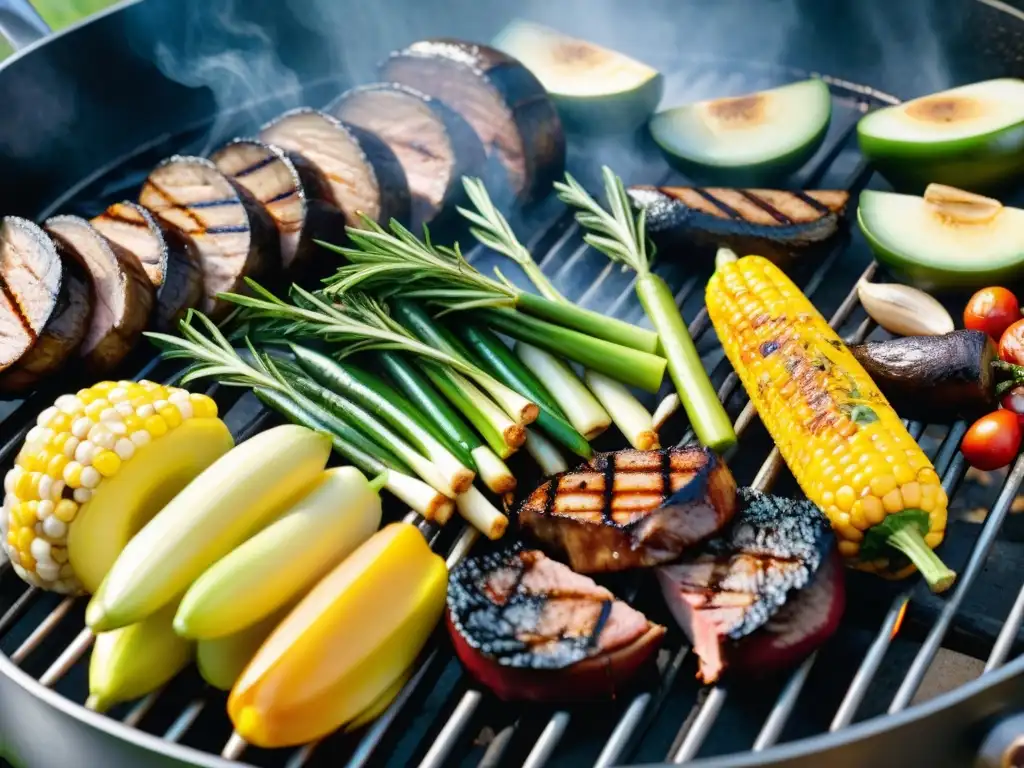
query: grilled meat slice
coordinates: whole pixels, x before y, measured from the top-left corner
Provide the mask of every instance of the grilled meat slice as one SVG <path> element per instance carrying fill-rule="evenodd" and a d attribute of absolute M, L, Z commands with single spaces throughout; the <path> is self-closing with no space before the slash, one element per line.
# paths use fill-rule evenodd
<path fill-rule="evenodd" d="M 536 551 L 518 547 L 465 560 L 450 573 L 447 622 L 457 655 L 470 673 L 503 700 L 553 700 L 605 698 L 615 695 L 655 654 L 665 630 L 591 580 Z"/>
<path fill-rule="evenodd" d="M 401 165 L 390 148 L 370 132 L 351 126 L 344 125 L 334 117 L 312 109 L 298 109 L 286 113 L 263 127 L 259 137 L 261 141 L 278 146 L 288 153 L 308 190 L 326 191 L 327 199 L 345 215 L 346 223 L 351 226 L 362 226 L 360 213 L 385 226 L 393 218 L 408 224 L 410 209 L 410 200 L 408 183 Z"/>
<path fill-rule="evenodd" d="M 280 271 L 280 251 L 277 230 L 267 212 L 246 192 L 221 173 L 214 164 L 205 158 L 174 156 L 164 161 L 153 170 L 140 191 L 139 203 L 163 221 L 185 233 L 197 246 L 203 276 L 203 295 L 200 308 L 215 320 L 221 319 L 234 306 L 216 297 L 220 292 L 246 292 L 245 277 L 261 281 Z"/>
<path fill-rule="evenodd" d="M 582 573 L 608 572 L 655 565 L 678 559 L 688 548 L 719 531 L 730 521 L 737 508 L 735 481 L 725 464 L 709 449 L 694 446 L 650 451 L 627 450 L 597 455 L 589 464 L 551 478 L 532 493 L 519 508 L 520 526 L 553 552 L 566 557 L 572 568 Z"/>
<path fill-rule="evenodd" d="M 700 678 L 709 683 L 718 679 L 726 665 L 729 645 L 750 635 L 764 626 L 796 591 L 808 585 L 834 545 L 834 536 L 827 520 L 814 503 L 770 496 L 750 489 L 740 489 L 741 508 L 730 527 L 724 534 L 705 543 L 682 562 L 657 569 L 662 590 L 671 611 L 689 638 L 700 660 Z"/>
<path fill-rule="evenodd" d="M 202 297 L 202 270 L 196 245 L 177 228 L 158 222 L 148 210 L 133 202 L 125 201 L 112 205 L 103 213 L 91 220 L 93 227 L 109 241 L 132 253 L 139 261 L 154 289 L 156 304 L 149 325 L 159 331 L 175 331 L 187 310 L 198 305 Z"/>
<path fill-rule="evenodd" d="M 648 230 L 655 241 L 665 245 L 691 244 L 712 249 L 727 246 L 740 253 L 757 253 L 775 261 L 785 260 L 832 237 L 838 230 L 850 194 L 837 190 L 787 191 L 783 190 L 633 186 L 628 191 L 635 206 L 645 210 Z"/>
<path fill-rule="evenodd" d="M 417 42 L 391 55 L 380 67 L 381 80 L 406 85 L 437 99 L 461 114 L 473 128 L 487 152 L 497 160 L 501 174 L 484 178 L 492 192 L 502 186 L 522 200 L 536 199 L 549 194 L 552 183 L 562 176 L 565 163 L 565 139 L 562 124 L 556 109 L 543 86 L 519 61 L 492 47 L 450 39 L 431 39 Z"/>
<path fill-rule="evenodd" d="M 404 170 L 412 200 L 411 218 L 413 231 L 420 231 L 423 224 L 429 223 L 444 212 L 453 213 L 455 204 L 463 199 L 462 176 L 481 176 L 486 160 L 483 146 L 473 130 L 463 117 L 443 103 L 411 88 L 393 83 L 377 83 L 348 90 L 328 110 L 347 125 L 359 128 L 374 134 L 390 147 Z"/>
<path fill-rule="evenodd" d="M 0 220 L 0 380 L 0 392 L 11 394 L 23 393 L 35 386 L 41 379 L 57 370 L 80 346 L 88 330 L 93 301 L 89 277 L 77 262 L 61 258 L 52 240 L 36 224 L 14 216 L 8 216 Z"/>
<path fill-rule="evenodd" d="M 84 267 L 92 280 L 94 303 L 89 328 L 78 352 L 90 374 L 101 375 L 114 370 L 134 347 L 148 323 L 154 304 L 154 289 L 139 261 L 133 254 L 104 238 L 87 220 L 74 216 L 55 216 L 44 222 L 44 228 L 53 240 L 63 258 L 76 261 Z"/>
<path fill-rule="evenodd" d="M 318 259 L 323 253 L 314 241 L 340 242 L 344 235 L 344 217 L 329 197 L 323 195 L 321 185 L 308 191 L 294 164 L 283 149 L 251 139 L 236 139 L 217 150 L 210 158 L 219 170 L 247 191 L 264 206 L 276 225 L 279 233 L 282 266 L 293 277 L 307 276 L 311 268 L 319 275 L 327 271 L 313 266 L 319 260 L 332 265 L 337 259 Z"/>

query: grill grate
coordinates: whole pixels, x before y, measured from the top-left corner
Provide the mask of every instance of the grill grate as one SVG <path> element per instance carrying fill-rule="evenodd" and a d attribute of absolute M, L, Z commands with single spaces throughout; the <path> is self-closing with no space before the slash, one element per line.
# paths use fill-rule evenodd
<path fill-rule="evenodd" d="M 664 760 L 682 764 L 701 755 L 737 751 L 739 743 L 732 733 L 726 745 L 713 737 L 731 710 L 748 720 L 756 715 L 749 749 L 760 752 L 783 740 L 796 725 L 796 736 L 842 729 L 852 723 L 868 697 L 917 587 L 906 582 L 889 589 L 859 650 L 861 662 L 844 684 L 827 695 L 836 705 L 818 717 L 832 718 L 811 726 L 798 723 L 822 668 L 829 646 L 812 655 L 780 682 L 745 682 L 735 690 L 723 685 L 701 690 L 690 678 L 691 652 L 678 632 L 671 634 L 659 658 L 657 678 L 633 696 L 608 705 L 554 711 L 498 704 L 466 679 L 441 634 L 428 646 L 418 671 L 386 713 L 361 734 L 334 736 L 303 748 L 270 752 L 249 747 L 230 731 L 222 695 L 203 686 L 194 673 L 183 674 L 164 689 L 111 713 L 126 725 L 248 764 L 296 768 L 315 765 L 418 764 L 424 768 L 461 764 L 521 764 L 534 768 L 562 761 L 606 767 L 631 761 Z M 85 699 L 87 655 L 94 637 L 82 627 L 83 603 L 24 587 L 7 563 L 0 565 L 0 652 L 43 684 L 80 703 Z M 656 270 L 675 288 L 693 336 L 744 441 L 728 460 L 740 482 L 790 493 L 795 486 L 715 340 L 701 296 L 708 269 L 665 259 Z M 534 233 L 525 240 L 558 287 L 581 304 L 642 324 L 646 321 L 633 295 L 633 279 L 583 244 L 577 224 L 550 199 L 516 223 L 520 231 Z M 988 555 L 1024 479 L 1024 457 L 1008 475 L 951 595 L 944 601 L 887 709 L 898 713 L 912 702 Z M 798 265 L 792 275 L 820 309 L 835 305 L 830 323 L 854 342 L 878 331 L 860 307 L 853 286 L 858 279 L 873 279 L 877 268 L 864 244 L 844 238 L 817 263 Z M 798 183 L 805 187 L 842 187 L 856 194 L 874 179 L 855 150 L 854 129 L 860 114 L 891 99 L 848 83 L 833 82 L 834 118 L 827 142 Z M 962 422 L 947 428 L 929 428 L 926 448 L 951 498 L 965 476 L 965 463 L 957 448 L 966 428 Z M 259 430 L 269 419 L 252 396 L 214 386 L 210 390 L 239 440 Z M 10 407 L 0 428 L 0 465 L 9 464 L 36 412 L 52 393 L 45 392 Z M 633 167 L 632 180 L 650 182 L 664 167 L 649 143 L 639 147 L 643 159 L 639 167 L 634 156 L 620 164 L 621 144 L 587 152 L 616 168 Z M 1010 656 L 1024 617 L 1024 591 L 1022 587 L 987 659 L 985 671 L 999 667 Z M 420 523 L 435 549 L 446 553 L 450 567 L 464 556 L 478 538 L 473 528 L 440 532 Z M 175 369 L 157 360 L 139 361 L 137 375 L 173 381 Z M 748 90 L 777 84 L 779 72 L 758 69 L 741 73 Z M 641 605 L 646 598 L 641 578 L 628 575 L 618 592 Z M 723 76 L 711 70 L 693 73 L 694 88 L 712 88 Z M 574 174 L 592 186 L 597 168 L 571 157 Z M 498 257 L 477 246 L 467 257 L 486 271 Z M 917 440 L 927 434 L 924 424 L 907 425 Z M 883 592 L 879 582 L 872 579 L 864 588 Z M 686 442 L 692 432 L 668 436 Z M 764 703 L 751 707 L 753 693 Z M 671 173 L 658 181 L 677 180 Z"/>

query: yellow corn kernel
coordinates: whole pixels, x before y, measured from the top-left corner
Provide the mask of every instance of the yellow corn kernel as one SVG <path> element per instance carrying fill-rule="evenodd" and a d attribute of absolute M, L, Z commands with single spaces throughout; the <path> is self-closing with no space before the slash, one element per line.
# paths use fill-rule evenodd
<path fill-rule="evenodd" d="M 31 572 L 35 570 L 36 566 L 36 562 L 29 551 L 23 551 L 20 556 L 21 566 L 27 571 Z"/>
<path fill-rule="evenodd" d="M 937 474 L 930 465 L 926 468 L 918 471 L 917 478 L 923 485 L 927 486 L 931 485 L 936 486 L 940 486 L 941 482 Z"/>
<path fill-rule="evenodd" d="M 925 541 L 928 546 L 933 548 L 939 545 L 943 539 L 945 531 L 943 529 L 938 531 L 932 531 L 925 535 Z"/>
<path fill-rule="evenodd" d="M 865 517 L 870 525 L 876 525 L 884 520 L 886 513 L 882 502 L 878 497 L 869 495 L 863 498 L 858 502 L 860 503 Z"/>
<path fill-rule="evenodd" d="M 81 487 L 81 475 L 83 468 L 79 462 L 75 461 L 71 461 L 64 467 L 63 478 L 68 487 L 75 489 Z"/>
<path fill-rule="evenodd" d="M 871 526 L 864 511 L 862 500 L 858 500 L 853 504 L 849 514 L 849 518 L 852 525 L 859 530 L 863 531 Z"/>
<path fill-rule="evenodd" d="M 117 382 L 106 380 L 94 384 L 91 388 L 94 392 L 105 393 L 113 389 L 117 386 Z"/>
<path fill-rule="evenodd" d="M 69 460 L 63 453 L 55 455 L 48 462 L 45 470 L 46 474 L 53 478 L 59 478 L 63 476 L 63 471 Z"/>
<path fill-rule="evenodd" d="M 14 492 L 19 498 L 24 500 L 35 498 L 38 492 L 39 473 L 32 471 L 26 471 L 20 476 L 15 484 Z"/>
<path fill-rule="evenodd" d="M 901 486 L 907 483 L 914 481 L 916 477 L 916 473 L 906 464 L 898 464 L 893 467 L 893 474 L 896 480 L 897 484 Z"/>
<path fill-rule="evenodd" d="M 109 450 L 103 450 L 92 459 L 92 465 L 99 473 L 105 477 L 111 477 L 117 473 L 121 465 L 121 459 L 117 454 Z"/>
<path fill-rule="evenodd" d="M 55 505 L 54 514 L 59 520 L 65 523 L 69 523 L 73 521 L 76 516 L 78 511 L 78 507 L 77 503 L 69 499 L 62 499 Z"/>
<path fill-rule="evenodd" d="M 34 529 L 25 527 L 19 531 L 18 535 L 17 546 L 20 551 L 28 551 L 35 536 Z"/>
<path fill-rule="evenodd" d="M 843 485 L 835 494 L 835 503 L 842 511 L 846 512 L 850 511 L 856 499 L 853 488 L 848 485 Z"/>
<path fill-rule="evenodd" d="M 884 508 L 887 513 L 892 514 L 899 512 L 903 510 L 903 502 L 902 497 L 898 489 L 894 489 L 882 497 L 882 503 Z"/>
<path fill-rule="evenodd" d="M 889 473 L 884 475 L 876 475 L 871 478 L 869 484 L 872 495 L 882 498 L 897 487 L 896 479 Z"/>
<path fill-rule="evenodd" d="M 23 527 L 32 528 L 36 521 L 36 510 L 32 506 L 31 502 L 21 502 L 15 509 L 13 513 L 18 523 Z"/>
<path fill-rule="evenodd" d="M 217 416 L 218 411 L 216 403 L 213 399 L 205 395 L 195 393 L 190 395 L 190 403 L 192 404 L 194 416 L 200 418 L 213 418 Z"/>
<path fill-rule="evenodd" d="M 859 543 L 849 540 L 841 540 L 838 544 L 838 548 L 841 555 L 846 558 L 855 558 L 859 553 L 860 547 Z"/>
<path fill-rule="evenodd" d="M 128 434 L 130 434 L 144 428 L 144 420 L 135 414 L 130 414 L 130 415 L 123 417 L 123 423 Z"/>
<path fill-rule="evenodd" d="M 168 428 L 173 429 L 179 426 L 182 422 L 182 418 L 181 413 L 175 405 L 169 403 L 159 409 L 158 414 L 163 418 L 166 423 Z"/>
<path fill-rule="evenodd" d="M 161 415 L 154 415 L 145 419 L 144 428 L 152 437 L 157 438 L 161 437 L 167 433 L 168 429 L 167 423 Z"/>
<path fill-rule="evenodd" d="M 917 482 L 909 482 L 902 485 L 900 490 L 901 492 L 904 508 L 918 508 L 922 498 L 921 485 Z"/>
<path fill-rule="evenodd" d="M 86 416 L 94 421 L 98 420 L 101 413 L 112 405 L 104 398 L 102 398 L 95 400 L 86 407 L 85 412 Z"/>

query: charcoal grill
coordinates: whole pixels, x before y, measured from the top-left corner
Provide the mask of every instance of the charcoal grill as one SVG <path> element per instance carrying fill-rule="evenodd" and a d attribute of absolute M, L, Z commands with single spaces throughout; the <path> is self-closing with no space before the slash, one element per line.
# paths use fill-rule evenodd
<path fill-rule="evenodd" d="M 83 629 L 84 603 L 26 588 L 7 565 L 0 565 L 0 755 L 17 766 L 152 766 L 481 765 L 615 765 L 669 763 L 699 766 L 930 765 L 998 764 L 1024 730 L 1014 713 L 1024 706 L 1024 658 L 1019 657 L 1024 598 L 1011 511 L 1024 478 L 1024 457 L 982 494 L 987 514 L 952 523 L 944 555 L 961 574 L 953 591 L 939 600 L 915 582 L 889 583 L 852 574 L 850 607 L 839 636 L 793 671 L 769 680 L 745 680 L 703 689 L 693 681 L 694 660 L 680 633 L 672 633 L 659 659 L 657 674 L 614 703 L 564 709 L 500 704 L 465 677 L 442 633 L 430 642 L 417 671 L 392 707 L 367 730 L 292 750 L 265 751 L 247 746 L 232 735 L 223 700 L 188 672 L 160 691 L 103 717 L 83 709 L 91 635 Z M 151 165 L 172 152 L 199 153 L 297 104 L 323 105 L 349 85 L 373 80 L 373 64 L 389 50 L 423 36 L 445 35 L 486 41 L 511 18 L 510 4 L 473 0 L 360 3 L 157 0 L 129 2 L 63 35 L 30 44 L 45 30 L 12 0 L 0 0 L 0 29 L 28 48 L 0 68 L 0 153 L 5 158 L 0 210 L 40 219 L 56 211 L 93 215 L 118 198 L 132 197 Z M 667 101 L 736 94 L 815 74 L 826 77 L 834 98 L 833 124 L 822 148 L 792 183 L 807 188 L 885 188 L 857 153 L 854 126 L 865 111 L 921 93 L 987 77 L 1024 75 L 1024 5 L 1000 0 L 862 0 L 854 5 L 807 0 L 634 1 L 528 0 L 515 13 L 630 52 L 667 73 Z M 701 301 L 710 266 L 666 253 L 657 270 L 672 286 L 742 441 L 729 461 L 740 482 L 788 493 L 796 488 L 723 356 Z M 630 277 L 585 246 L 571 217 L 550 197 L 512 219 L 557 287 L 584 306 L 642 324 Z M 884 337 L 859 307 L 854 286 L 858 279 L 884 279 L 861 237 L 849 232 L 820 259 L 797 265 L 791 274 L 841 333 L 851 340 Z M 593 190 L 600 162 L 610 164 L 630 183 L 682 183 L 643 134 L 612 139 L 570 138 L 569 169 Z M 966 468 L 958 447 L 966 426 L 936 427 L 914 422 L 908 426 L 930 455 L 956 508 Z M 985 673 L 923 703 L 914 702 L 932 665 L 950 649 L 977 660 Z M 6 470 L 30 422 L 55 389 L 0 406 L 0 468 Z M 265 426 L 271 419 L 248 394 L 212 388 L 228 424 L 240 440 Z M 441 532 L 422 525 L 433 546 L 453 563 L 470 551 L 475 535 L 455 522 Z M 654 617 L 669 622 L 648 583 L 629 575 L 614 586 Z M 172 380 L 176 370 L 142 349 L 126 366 L 125 374 Z M 499 258 L 478 246 L 467 255 L 485 271 Z M 254 71 L 260 82 L 247 86 L 234 73 Z M 677 424 L 672 439 L 690 440 L 685 424 Z"/>

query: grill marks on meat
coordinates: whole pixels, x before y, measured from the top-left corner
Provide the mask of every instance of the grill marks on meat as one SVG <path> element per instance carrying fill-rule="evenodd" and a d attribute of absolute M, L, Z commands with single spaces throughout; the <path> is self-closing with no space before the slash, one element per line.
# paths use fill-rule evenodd
<path fill-rule="evenodd" d="M 727 467 L 710 451 L 699 446 L 648 451 L 628 450 L 599 455 L 579 469 L 557 475 L 535 490 L 519 508 L 520 526 L 556 553 L 566 556 L 573 569 L 582 573 L 606 572 L 655 565 L 676 559 L 688 548 L 717 532 L 730 521 L 737 507 L 735 482 Z"/>
<path fill-rule="evenodd" d="M 349 226 L 362 226 L 360 214 L 364 214 L 376 222 L 386 224 L 393 218 L 407 224 L 409 218 L 410 202 L 408 183 L 401 165 L 390 148 L 370 132 L 343 124 L 333 117 L 312 109 L 298 109 L 284 114 L 263 127 L 259 137 L 261 141 L 278 146 L 287 152 L 302 178 L 307 190 L 318 188 L 325 191 L 330 202 L 343 213 Z"/>
<path fill-rule="evenodd" d="M 110 242 L 133 254 L 138 260 L 155 290 L 156 305 L 149 326 L 162 331 L 174 331 L 187 310 L 198 305 L 202 297 L 202 272 L 196 245 L 178 229 L 157 222 L 150 212 L 135 203 L 124 201 L 112 205 L 104 212 L 91 220 L 93 227 Z"/>
<path fill-rule="evenodd" d="M 92 291 L 88 276 L 76 262 L 61 258 L 54 244 L 38 226 L 24 219 L 8 216 L 0 220 L 0 391 L 13 394 L 25 392 L 62 365 L 80 346 L 87 332 L 92 308 Z"/>
<path fill-rule="evenodd" d="M 378 83 L 349 90 L 331 106 L 330 111 L 345 124 L 373 133 L 390 148 L 403 168 L 412 199 L 411 221 L 414 232 L 462 199 L 462 177 L 482 175 L 486 160 L 483 147 L 472 128 L 463 117 L 441 102 L 411 88 L 393 83 Z"/>
<path fill-rule="evenodd" d="M 813 503 L 779 498 L 742 488 L 739 494 L 742 507 L 726 534 L 708 541 L 682 562 L 658 569 L 658 576 L 669 608 L 690 639 L 701 661 L 701 676 L 707 683 L 717 679 L 725 665 L 725 645 L 748 636 L 763 627 L 787 602 L 795 591 L 807 587 L 835 542 L 832 531 L 825 517 Z"/>
<path fill-rule="evenodd" d="M 463 116 L 476 133 L 484 147 L 500 166 L 501 174 L 485 180 L 492 191 L 503 180 L 513 195 L 525 200 L 541 197 L 549 192 L 552 182 L 561 177 L 565 162 L 565 137 L 558 113 L 540 82 L 517 60 L 491 47 L 448 39 L 422 40 L 391 55 L 380 67 L 381 80 L 406 85 L 441 101 Z"/>
<path fill-rule="evenodd" d="M 44 228 L 54 241 L 63 259 L 77 261 L 91 277 L 93 291 L 93 310 L 88 330 L 78 351 L 90 373 L 103 374 L 113 370 L 131 350 L 148 324 L 154 303 L 154 290 L 140 262 L 132 253 L 107 240 L 84 219 L 73 216 L 57 216 L 46 220 Z"/>
<path fill-rule="evenodd" d="M 535 550 L 526 551 L 517 546 L 510 550 L 468 559 L 451 572 L 448 595 L 448 622 L 459 657 L 473 674 L 503 698 L 550 699 L 611 695 L 655 652 L 665 628 L 650 623 L 641 613 L 617 599 L 606 589 Z"/>
<path fill-rule="evenodd" d="M 741 252 L 755 251 L 775 260 L 785 259 L 830 238 L 838 231 L 849 196 L 847 192 L 836 190 L 786 191 L 788 190 L 633 186 L 628 190 L 633 203 L 646 211 L 648 228 L 654 238 L 668 243 L 682 241 L 711 248 L 727 245 Z"/>
<path fill-rule="evenodd" d="M 202 310 L 216 320 L 224 316 L 232 305 L 216 297 L 220 292 L 244 292 L 246 276 L 260 281 L 280 270 L 279 241 L 277 231 L 268 213 L 249 194 L 229 180 L 209 161 L 203 158 L 175 156 L 161 163 L 148 177 L 140 194 L 139 202 L 163 221 L 187 234 L 197 246 L 203 277 Z"/>

